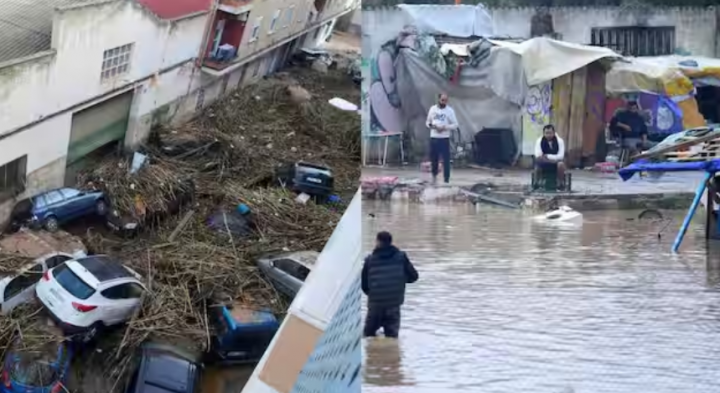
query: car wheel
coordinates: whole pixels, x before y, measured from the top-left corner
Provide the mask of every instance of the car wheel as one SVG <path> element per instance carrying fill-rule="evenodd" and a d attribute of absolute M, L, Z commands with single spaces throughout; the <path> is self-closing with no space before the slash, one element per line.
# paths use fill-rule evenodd
<path fill-rule="evenodd" d="M 97 322 L 98 323 L 93 324 L 88 331 L 81 335 L 81 339 L 80 341 L 85 344 L 92 342 L 97 336 L 100 331 L 102 326 L 101 323 Z"/>
<path fill-rule="evenodd" d="M 44 225 L 45 229 L 49 231 L 50 232 L 56 232 L 59 228 L 59 222 L 56 217 L 52 216 L 46 219 Z"/>
<path fill-rule="evenodd" d="M 105 216 L 107 212 L 107 205 L 105 201 L 103 200 L 98 200 L 95 207 L 96 209 L 96 213 L 100 216 Z"/>

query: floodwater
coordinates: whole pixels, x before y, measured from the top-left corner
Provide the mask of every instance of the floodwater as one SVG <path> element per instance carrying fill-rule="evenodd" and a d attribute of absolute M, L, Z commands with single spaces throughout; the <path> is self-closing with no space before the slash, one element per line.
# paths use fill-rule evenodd
<path fill-rule="evenodd" d="M 378 230 L 392 231 L 396 244 L 407 252 L 420 273 L 420 281 L 408 286 L 399 340 L 376 338 L 365 340 L 365 370 L 363 392 L 378 393 L 472 392 L 495 393 L 637 393 L 720 392 L 720 292 L 718 284 L 720 249 L 713 252 L 717 260 L 709 260 L 699 223 L 689 232 L 678 256 L 669 252 L 680 218 L 668 222 L 629 220 L 639 212 L 598 212 L 585 214 L 582 224 L 557 226 L 539 223 L 520 212 L 487 208 L 477 211 L 471 206 L 432 206 L 365 203 L 364 243 L 369 251 Z"/>

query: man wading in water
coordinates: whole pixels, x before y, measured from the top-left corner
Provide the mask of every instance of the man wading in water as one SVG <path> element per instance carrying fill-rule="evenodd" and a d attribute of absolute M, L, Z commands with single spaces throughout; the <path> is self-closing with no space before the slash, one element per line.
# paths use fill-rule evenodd
<path fill-rule="evenodd" d="M 416 270 L 405 254 L 392 244 L 392 235 L 384 231 L 378 233 L 376 239 L 376 246 L 372 253 L 365 260 L 362 271 L 361 280 L 362 291 L 368 296 L 368 309 L 363 333 L 364 337 L 371 337 L 376 336 L 378 329 L 383 328 L 384 337 L 397 338 L 399 334 L 401 316 L 400 311 L 401 306 L 404 302 L 406 284 L 416 282 L 419 278 Z"/>
<path fill-rule="evenodd" d="M 438 97 L 438 103 L 430 108 L 427 118 L 426 123 L 431 132 L 430 139 L 430 153 L 431 169 L 434 185 L 437 181 L 439 170 L 439 161 L 442 157 L 444 182 L 449 184 L 450 174 L 450 139 L 452 131 L 458 128 L 458 124 L 454 110 L 447 105 L 448 99 L 447 94 L 441 93 Z"/>

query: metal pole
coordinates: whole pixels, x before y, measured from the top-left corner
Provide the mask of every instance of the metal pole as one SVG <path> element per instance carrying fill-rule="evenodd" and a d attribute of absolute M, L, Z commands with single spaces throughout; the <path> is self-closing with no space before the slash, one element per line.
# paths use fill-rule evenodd
<path fill-rule="evenodd" d="M 718 238 L 717 218 L 715 215 L 715 195 L 717 195 L 718 189 L 717 181 L 719 180 L 714 172 L 713 174 L 712 180 L 708 182 L 706 202 L 706 226 L 705 231 L 706 239 L 709 240 Z"/>
<path fill-rule="evenodd" d="M 709 181 L 715 173 L 706 172 L 702 182 L 698 187 L 696 194 L 682 225 L 675 239 L 674 243 L 672 247 L 672 252 L 677 253 L 678 250 L 686 233 L 692 219 L 694 215 L 706 189 Z"/>

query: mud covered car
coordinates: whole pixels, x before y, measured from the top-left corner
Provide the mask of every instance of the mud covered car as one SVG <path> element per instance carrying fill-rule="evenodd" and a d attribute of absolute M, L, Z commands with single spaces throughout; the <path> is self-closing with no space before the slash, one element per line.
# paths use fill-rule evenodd
<path fill-rule="evenodd" d="M 197 356 L 174 346 L 158 343 L 146 343 L 142 347 L 140 352 L 138 366 L 133 372 L 125 393 L 194 393 L 199 391 L 201 364 Z"/>
<path fill-rule="evenodd" d="M 18 229 L 23 226 L 28 226 L 32 228 L 44 228 L 51 232 L 57 231 L 61 224 L 86 216 L 94 214 L 105 216 L 108 207 L 104 193 L 100 191 L 83 191 L 72 188 L 61 188 L 45 192 L 20 201 L 15 206 L 11 214 L 11 229 Z"/>
<path fill-rule="evenodd" d="M 319 253 L 314 251 L 301 251 L 267 256 L 259 259 L 258 264 L 259 268 L 268 278 L 278 291 L 292 298 L 296 296 L 317 260 Z"/>
<path fill-rule="evenodd" d="M 50 343 L 39 349 L 23 350 L 21 341 L 17 340 L 5 356 L 2 373 L 2 386 L 0 390 L 4 393 L 60 393 L 66 391 L 65 386 L 68 376 L 73 353 L 71 346 L 66 341 Z"/>

